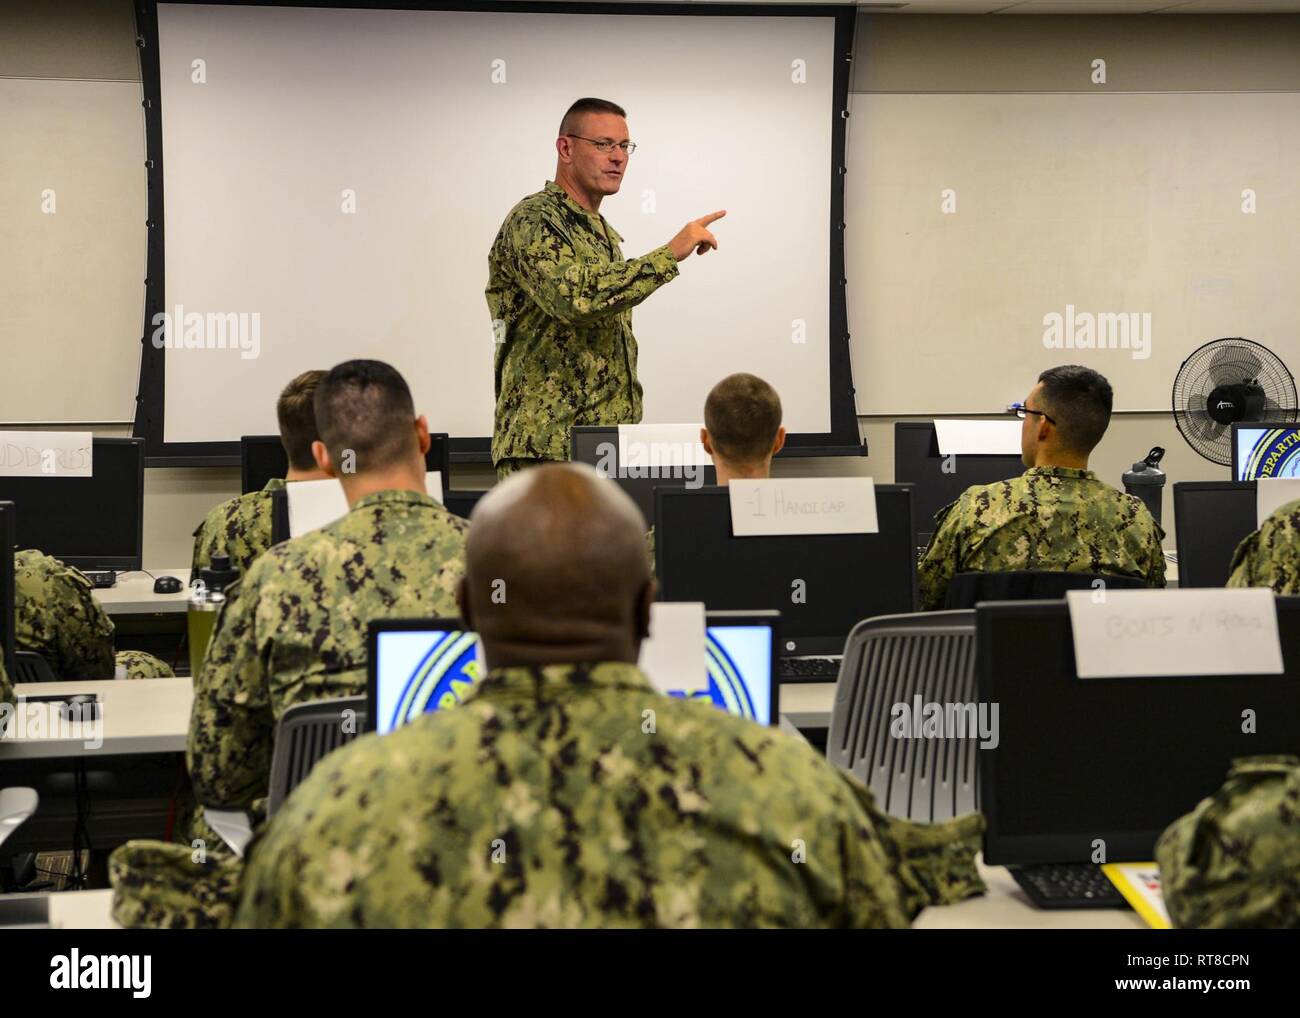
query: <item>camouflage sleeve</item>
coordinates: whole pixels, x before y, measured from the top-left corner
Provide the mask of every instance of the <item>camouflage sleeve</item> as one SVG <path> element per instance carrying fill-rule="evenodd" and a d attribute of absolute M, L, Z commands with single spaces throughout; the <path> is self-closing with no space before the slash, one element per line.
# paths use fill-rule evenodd
<path fill-rule="evenodd" d="M 0 704 L 10 703 L 11 705 L 14 701 L 14 691 L 13 686 L 5 669 L 3 659 L 0 659 Z"/>
<path fill-rule="evenodd" d="M 191 570 L 191 579 L 197 577 L 201 569 L 210 566 L 212 554 L 214 553 L 218 531 L 212 524 L 212 515 L 210 512 L 194 532 L 194 541 Z"/>
<path fill-rule="evenodd" d="M 20 570 L 16 586 L 23 596 L 16 598 L 16 627 L 19 649 L 40 652 L 60 679 L 106 679 L 114 676 L 114 625 L 94 596 L 92 584 L 81 572 L 54 559 L 42 557 L 34 570 Z"/>
<path fill-rule="evenodd" d="M 584 325 L 634 307 L 679 274 L 677 261 L 666 244 L 642 257 L 606 263 L 580 261 L 560 229 L 548 221 L 532 216 L 523 216 L 509 226 L 508 238 L 515 277 L 521 286 L 546 314 L 567 324 Z"/>
<path fill-rule="evenodd" d="M 1188 814 L 1175 821 L 1158 839 L 1156 850 L 1165 905 L 1176 928 L 1295 928 L 1300 926 L 1300 759 L 1292 756 L 1258 756 L 1234 761 L 1225 784 Z"/>
<path fill-rule="evenodd" d="M 272 822 L 256 834 L 246 851 L 246 864 L 241 885 L 241 895 L 233 924 L 234 928 L 257 929 L 275 929 L 317 927 L 321 925 L 320 917 L 312 912 L 298 891 L 306 865 L 290 824 Z"/>
<path fill-rule="evenodd" d="M 1226 587 L 1250 587 L 1257 586 L 1255 565 L 1258 549 L 1260 533 L 1257 529 L 1245 537 L 1235 549 L 1230 566 L 1230 575 Z"/>
<path fill-rule="evenodd" d="M 922 612 L 943 609 L 950 582 L 958 570 L 960 549 L 961 519 L 961 499 L 937 511 L 935 515 L 935 530 L 918 568 L 919 608 Z"/>
<path fill-rule="evenodd" d="M 1151 564 L 1146 577 L 1147 586 L 1154 588 L 1164 588 L 1166 584 L 1166 563 L 1163 546 L 1165 532 L 1161 526 L 1152 519 L 1152 531 L 1149 539 L 1150 559 Z"/>
<path fill-rule="evenodd" d="M 274 723 L 269 702 L 263 644 L 257 633 L 257 615 L 260 599 L 260 578 L 267 571 L 256 567 L 230 588 L 230 599 L 222 606 L 200 674 L 194 679 L 194 697 L 187 744 L 187 763 L 197 801 L 204 806 L 247 810 L 256 799 L 267 794 Z M 273 560 L 265 556 L 257 565 L 273 565 Z"/>

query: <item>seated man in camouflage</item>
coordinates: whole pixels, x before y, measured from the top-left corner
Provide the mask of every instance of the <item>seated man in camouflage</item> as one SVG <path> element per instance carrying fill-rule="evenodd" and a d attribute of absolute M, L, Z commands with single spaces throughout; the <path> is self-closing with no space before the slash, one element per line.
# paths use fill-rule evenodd
<path fill-rule="evenodd" d="M 111 679 L 118 675 L 132 679 L 174 677 L 170 666 L 144 651 L 126 650 L 115 652 L 115 626 L 94 596 L 92 584 L 80 571 L 34 549 L 15 552 L 15 650 L 39 653 L 59 679 Z"/>
<path fill-rule="evenodd" d="M 338 477 L 351 511 L 337 522 L 266 550 L 227 592 L 201 672 L 196 678 L 186 757 L 196 798 L 201 806 L 258 813 L 255 805 L 267 795 L 275 727 L 287 707 L 309 701 L 359 695 L 365 691 L 367 623 L 372 619 L 454 615 L 454 591 L 463 569 L 464 534 L 469 526 L 425 492 L 425 458 L 430 442 L 426 418 L 416 415 L 407 383 L 395 369 L 379 361 L 355 360 L 336 365 L 320 382 L 315 395 L 315 417 L 322 438 L 312 445 L 316 461 L 327 474 Z M 355 472 L 340 472 L 340 465 L 355 466 Z"/>
<path fill-rule="evenodd" d="M 1280 506 L 1256 531 L 1244 538 L 1235 551 L 1227 587 L 1246 587 L 1265 586 L 1282 595 L 1300 594 L 1300 499 Z"/>
<path fill-rule="evenodd" d="M 196 578 L 200 570 L 209 566 L 213 555 L 224 554 L 229 556 L 233 567 L 242 575 L 259 555 L 272 545 L 272 493 L 285 487 L 287 482 L 324 479 L 328 476 L 318 466 L 312 454 L 312 444 L 319 439 L 314 412 L 314 396 L 324 371 L 312 370 L 298 375 L 281 392 L 276 407 L 280 436 L 289 464 L 286 478 L 271 478 L 261 490 L 244 493 L 213 508 L 195 531 L 191 575 Z"/>
<path fill-rule="evenodd" d="M 706 398 L 700 441 L 714 464 L 718 485 L 726 486 L 732 478 L 747 479 L 767 479 L 770 475 L 772 458 L 784 447 L 786 432 L 782 424 L 782 405 L 778 394 L 769 383 L 751 374 L 737 373 L 725 378 L 714 386 Z M 655 534 L 653 526 L 646 535 L 652 570 L 654 569 Z"/>
<path fill-rule="evenodd" d="M 1151 587 L 1164 587 L 1163 531 L 1140 500 L 1109 486 L 1088 469 L 1088 459 L 1108 428 L 1114 398 L 1106 378 L 1090 368 L 1070 364 L 1045 370 L 1017 413 L 1024 419 L 1021 440 L 1025 473 L 1014 479 L 968 488 L 956 501 L 935 514 L 936 529 L 918 568 L 921 610 L 943 609 L 949 584 L 961 572 L 1027 571 L 1079 572 L 1137 577 Z"/>
<path fill-rule="evenodd" d="M 1197 928 L 1300 928 L 1300 758 L 1293 756 L 1260 756 L 1234 760 L 1225 785 L 1166 830 L 1155 847 L 1165 903 L 1174 926 Z"/>
<path fill-rule="evenodd" d="M 463 620 L 480 634 L 488 670 L 459 706 L 426 715 L 390 734 L 365 736 L 323 760 L 251 846 L 236 924 L 248 927 L 758 927 L 904 927 L 924 905 L 958 900 L 982 889 L 973 861 L 983 824 L 975 813 L 943 825 L 920 826 L 887 818 L 875 809 L 868 791 L 801 740 L 699 703 L 660 695 L 636 665 L 656 589 L 644 557 L 640 515 L 631 499 L 589 467 L 557 463 L 525 471 L 491 489 L 474 511 L 459 602 Z"/>

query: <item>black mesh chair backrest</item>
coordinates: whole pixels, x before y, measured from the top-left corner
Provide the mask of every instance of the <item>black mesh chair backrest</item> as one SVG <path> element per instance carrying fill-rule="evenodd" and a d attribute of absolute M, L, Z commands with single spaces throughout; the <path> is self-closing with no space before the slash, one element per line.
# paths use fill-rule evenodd
<path fill-rule="evenodd" d="M 299 704 L 287 709 L 281 718 L 277 730 L 270 775 L 268 814 L 274 814 L 297 785 L 306 778 L 317 762 L 329 753 L 350 741 L 365 730 L 367 711 L 365 696 L 360 696 Z"/>
<path fill-rule="evenodd" d="M 1057 571 L 1018 571 L 996 572 L 959 572 L 950 583 L 944 605 L 945 609 L 967 609 L 982 601 L 1031 600 L 1061 599 L 1068 590 L 1091 589 L 1099 582 L 1107 589 L 1134 589 L 1147 587 L 1144 580 L 1130 576 Z"/>
<path fill-rule="evenodd" d="M 49 664 L 41 654 L 35 652 L 19 651 L 15 653 L 15 665 L 12 681 L 16 683 L 53 682 L 58 680 Z"/>
<path fill-rule="evenodd" d="M 937 822 L 977 810 L 979 725 L 973 723 L 963 738 L 894 737 L 890 732 L 895 704 L 906 704 L 910 715 L 918 704 L 976 704 L 975 611 L 947 611 L 877 617 L 858 623 L 848 638 L 832 711 L 826 755 L 831 763 L 854 774 L 871 789 L 879 806 L 888 814 L 921 822 Z"/>

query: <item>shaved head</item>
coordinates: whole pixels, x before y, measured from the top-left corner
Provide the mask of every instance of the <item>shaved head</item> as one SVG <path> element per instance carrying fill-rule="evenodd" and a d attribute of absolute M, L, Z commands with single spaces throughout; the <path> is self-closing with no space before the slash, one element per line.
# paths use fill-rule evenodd
<path fill-rule="evenodd" d="M 608 660 L 636 662 L 641 639 L 647 634 L 649 607 L 655 592 L 647 558 L 642 518 L 634 502 L 621 489 L 588 466 L 556 463 L 523 470 L 488 491 L 473 511 L 466 549 L 466 573 L 458 596 L 463 620 L 480 635 L 489 667 Z"/>

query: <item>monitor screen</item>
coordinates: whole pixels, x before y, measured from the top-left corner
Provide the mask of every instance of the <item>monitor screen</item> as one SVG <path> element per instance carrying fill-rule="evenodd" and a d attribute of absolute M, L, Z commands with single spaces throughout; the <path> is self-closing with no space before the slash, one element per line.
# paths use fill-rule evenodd
<path fill-rule="evenodd" d="M 571 453 L 573 462 L 586 463 L 604 472 L 611 471 L 617 473 L 614 478 L 621 488 L 631 497 L 641 511 L 648 529 L 654 522 L 654 492 L 658 487 L 693 488 L 716 485 L 716 470 L 712 465 L 694 466 L 685 470 L 669 466 L 640 468 L 621 464 L 618 457 L 619 442 L 617 426 L 577 426 L 571 430 Z"/>
<path fill-rule="evenodd" d="M 463 629 L 458 620 L 424 620 L 415 622 L 386 620 L 372 623 L 369 674 L 370 723 L 381 735 L 426 713 L 458 705 L 484 672 L 481 646 L 476 635 Z M 729 713 L 767 725 L 777 723 L 778 697 L 774 663 L 775 645 L 774 622 L 730 613 L 711 613 L 707 616 L 705 662 L 708 679 L 707 691 L 666 690 L 669 696 L 704 700 Z"/>
<path fill-rule="evenodd" d="M 1232 430 L 1233 478 L 1238 481 L 1265 478 L 1300 478 L 1300 424 L 1286 423 L 1254 422 L 1249 424 L 1233 423 Z"/>
<path fill-rule="evenodd" d="M 1256 482 L 1228 482 L 1178 482 L 1174 484 L 1174 507 L 1178 561 L 1178 584 L 1182 587 L 1224 587 L 1229 577 L 1231 561 L 1238 544 L 1256 528 Z"/>
<path fill-rule="evenodd" d="M 241 464 L 241 488 L 243 493 L 262 490 L 270 479 L 285 477 L 288 470 L 288 459 L 278 435 L 242 436 L 240 442 Z M 431 447 L 426 455 L 426 471 L 440 473 L 444 491 L 450 483 L 449 464 L 450 449 L 448 435 L 444 433 L 430 433 Z"/>
<path fill-rule="evenodd" d="M 799 536 L 733 537 L 729 497 L 725 486 L 693 490 L 659 488 L 656 519 L 656 567 L 662 601 L 701 601 L 711 610 L 780 610 L 782 656 L 840 654 L 853 625 L 866 618 L 915 610 L 916 557 L 913 539 L 910 487 L 902 485 L 875 485 L 879 533 Z"/>
<path fill-rule="evenodd" d="M 0 477 L 0 500 L 15 502 L 17 514 L 17 544 L 20 549 L 37 549 L 77 568 L 131 570 L 141 568 L 143 508 L 143 439 L 93 439 L 92 477 Z"/>
<path fill-rule="evenodd" d="M 1095 861 L 1100 846 L 1107 862 L 1150 861 L 1158 835 L 1172 822 L 1222 785 L 1233 757 L 1296 751 L 1300 736 L 1300 598 L 1277 599 L 1285 675 L 1081 679 L 1077 678 L 1068 606 L 1060 602 L 1001 603 L 977 607 L 978 701 L 997 706 L 996 745 L 979 751 L 981 808 L 988 822 L 983 858 L 993 864 Z"/>

